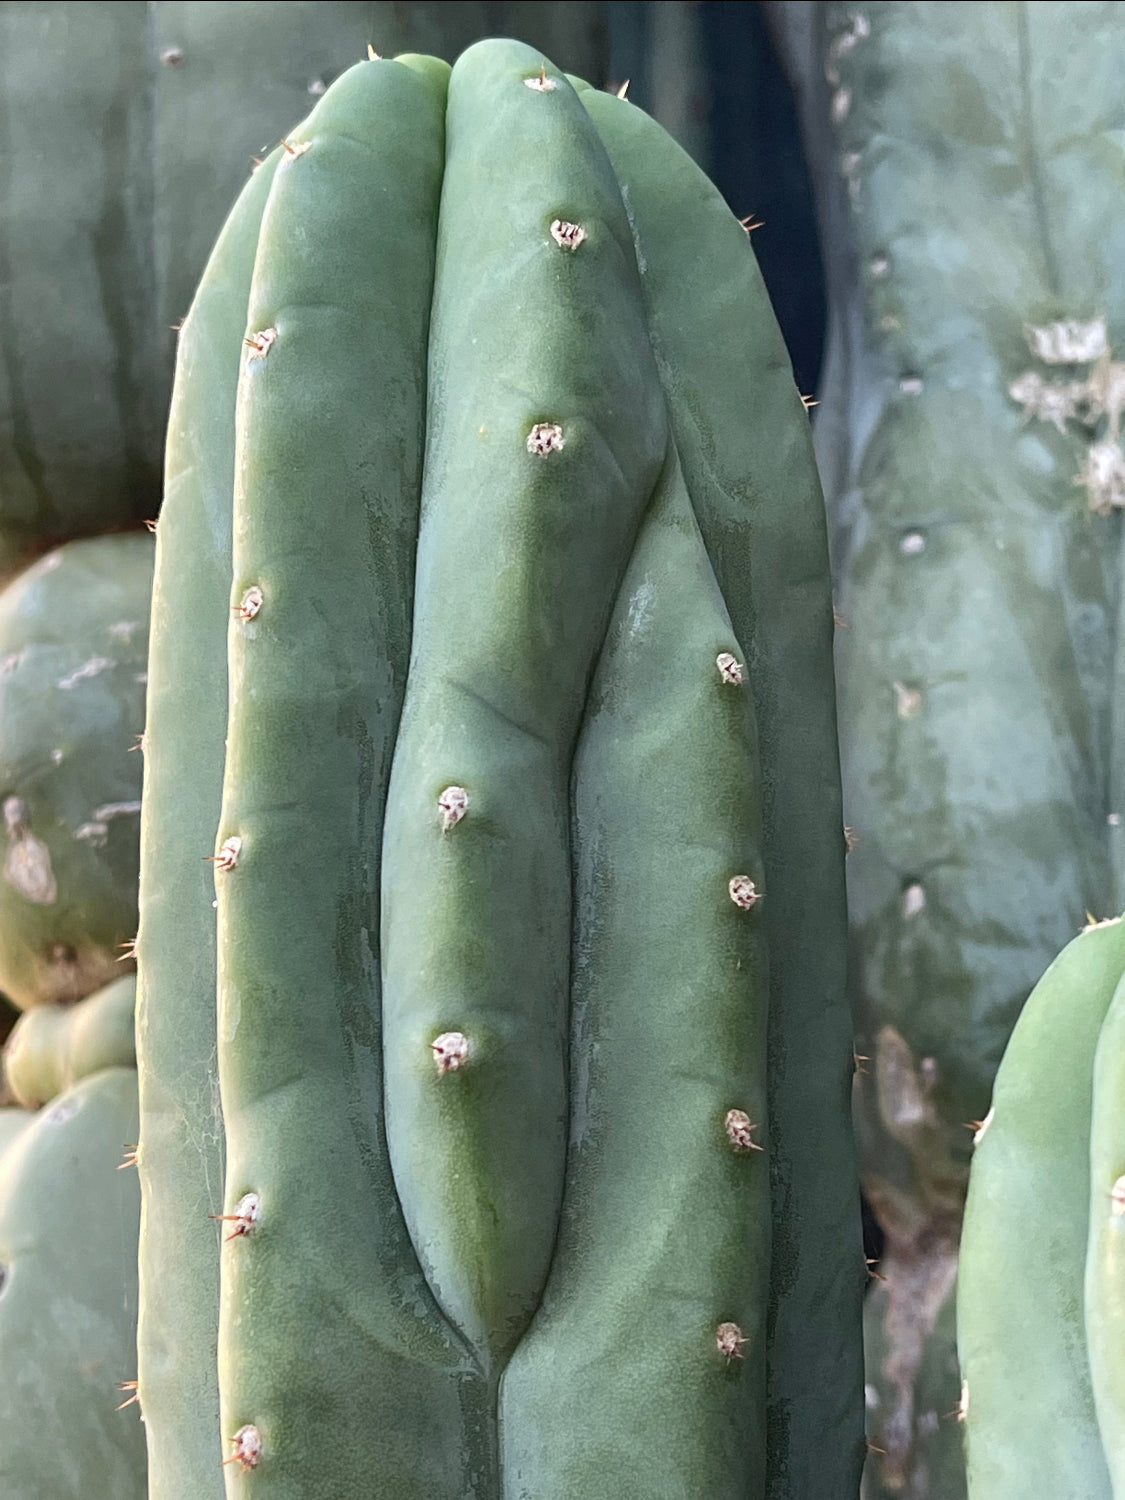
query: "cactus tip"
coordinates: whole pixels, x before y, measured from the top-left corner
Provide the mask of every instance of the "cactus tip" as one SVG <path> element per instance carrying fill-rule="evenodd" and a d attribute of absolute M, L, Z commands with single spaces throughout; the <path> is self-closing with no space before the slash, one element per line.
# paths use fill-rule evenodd
<path fill-rule="evenodd" d="M 546 64 L 542 62 L 538 74 L 524 79 L 525 86 L 535 91 L 544 92 L 554 91 L 557 87 L 557 83 L 546 75 Z"/>
<path fill-rule="evenodd" d="M 1115 1218 L 1125 1215 L 1125 1174 L 1117 1178 L 1111 1190 L 1112 1213 Z"/>

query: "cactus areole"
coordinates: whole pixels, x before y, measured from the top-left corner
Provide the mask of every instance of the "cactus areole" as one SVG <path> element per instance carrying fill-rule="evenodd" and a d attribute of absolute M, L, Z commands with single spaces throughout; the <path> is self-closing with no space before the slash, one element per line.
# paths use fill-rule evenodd
<path fill-rule="evenodd" d="M 155 1500 L 249 1494 L 307 1500 L 609 1497 L 848 1500 L 862 1455 L 857 1194 L 847 1115 L 851 1031 L 842 1001 L 842 850 L 824 522 L 804 411 L 746 237 L 708 182 L 660 129 L 630 104 L 572 81 L 529 47 L 490 40 L 447 65 L 417 56 L 363 62 L 341 77 L 250 181 L 222 233 L 181 336 L 158 553 L 146 750 L 138 1010 L 143 1214 L 138 1386 Z"/>

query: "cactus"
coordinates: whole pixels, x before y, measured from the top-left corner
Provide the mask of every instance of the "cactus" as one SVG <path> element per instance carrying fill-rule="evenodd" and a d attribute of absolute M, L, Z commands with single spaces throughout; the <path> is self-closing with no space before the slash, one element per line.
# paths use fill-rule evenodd
<path fill-rule="evenodd" d="M 74 542 L 43 557 L 0 593 L 0 772 L 6 845 L 0 880 L 0 987 L 21 1009 L 50 1001 L 74 1001 L 118 976 L 137 927 L 138 834 L 142 769 L 136 749 L 143 729 L 148 623 L 153 561 L 152 539 L 140 532 Z"/>
<path fill-rule="evenodd" d="M 858 1330 L 862 1268 L 845 1104 L 852 1057 L 840 998 L 842 842 L 835 769 L 825 537 L 805 418 L 745 236 L 702 176 L 639 110 L 566 79 L 534 49 L 500 41 L 471 48 L 452 72 L 430 58 L 366 62 L 345 75 L 249 183 L 217 244 L 180 340 L 155 588 L 138 949 L 143 1196 L 139 1394 L 146 1420 L 152 1497 L 214 1496 L 250 1481 L 279 1497 L 588 1495 L 853 1496 L 862 1446 Z M 213 893 L 203 879 L 204 830 L 215 828 Z"/>
<path fill-rule="evenodd" d="M 858 837 L 848 868 L 858 1050 L 874 1060 L 857 1091 L 863 1183 L 906 1278 L 927 1258 L 935 1292 L 956 1252 L 973 1122 L 984 1116 L 1004 1043 L 1036 978 L 1089 911 L 1105 917 L 1125 901 L 1113 869 L 1124 809 L 1113 778 L 1120 538 L 1120 416 L 1125 324 L 1125 262 L 1119 252 L 1119 138 L 1125 111 L 1116 79 L 1125 60 L 1125 16 L 1116 4 L 939 3 L 774 6 L 801 81 L 830 291 L 830 340 L 816 423 L 818 458 L 833 519 L 839 614 L 838 669 L 846 818 Z M 911 1434 L 890 1462 L 909 1476 Z M 921 1352 L 927 1330 L 913 1327 L 907 1336 Z"/>
<path fill-rule="evenodd" d="M 0 1301 L 0 1487 L 10 1500 L 86 1500 L 93 1495 L 144 1500 L 144 1431 L 133 1414 L 116 1410 L 135 1365 L 136 1270 L 132 1251 L 140 1209 L 136 1174 L 118 1171 L 123 1143 L 137 1139 L 136 1075 L 132 1070 L 110 1069 L 89 1077 L 25 1123 L 0 1157 L 0 1262 L 4 1289 Z"/>
<path fill-rule="evenodd" d="M 1089 927 L 1062 952 L 1038 984 L 1017 1023 L 998 1072 L 991 1114 L 978 1130 L 962 1243 L 957 1315 L 970 1500 L 1006 1500 L 1044 1493 L 1067 1500 L 1110 1500 L 1111 1487 L 1100 1425 L 1115 1416 L 1119 1433 L 1122 1411 L 1110 1392 L 1121 1348 L 1106 1317 L 1112 1298 L 1111 1256 L 1119 1214 L 1113 1192 L 1120 1166 L 1119 1100 L 1122 974 L 1125 970 L 1125 922 L 1115 919 Z M 1115 1478 L 1121 1479 L 1119 1448 L 1114 1455 Z"/>
<path fill-rule="evenodd" d="M 18 1137 L 33 1117 L 30 1111 L 16 1107 L 7 1106 L 0 1109 L 0 1159 L 8 1148 Z"/>
<path fill-rule="evenodd" d="M 525 25 L 543 46 L 562 46 L 572 67 L 599 69 L 605 42 L 600 5 L 361 4 L 298 0 L 267 4 L 72 5 L 64 0 L 0 0 L 0 507 L 0 579 L 28 556 L 54 543 L 156 515 L 159 502 L 161 451 L 178 326 L 227 209 L 251 165 L 370 42 L 382 51 L 422 45 L 453 55 L 487 28 Z"/>
<path fill-rule="evenodd" d="M 76 1004 L 40 1006 L 24 1014 L 14 1027 L 3 1052 L 4 1078 L 12 1095 L 24 1109 L 38 1109 L 86 1077 L 109 1067 L 135 1067 L 133 1016 L 136 985 L 135 974 L 127 974 Z"/>

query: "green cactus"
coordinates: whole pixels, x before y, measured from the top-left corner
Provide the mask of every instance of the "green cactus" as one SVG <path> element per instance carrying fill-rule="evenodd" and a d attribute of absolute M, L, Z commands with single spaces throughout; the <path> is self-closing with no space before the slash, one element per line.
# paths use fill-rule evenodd
<path fill-rule="evenodd" d="M 177 325 L 186 311 L 212 241 L 255 156 L 268 150 L 336 76 L 374 44 L 381 52 L 422 45 L 450 56 L 490 29 L 519 29 L 578 68 L 600 73 L 606 39 L 599 4 L 363 3 L 287 0 L 282 3 L 182 3 L 75 5 L 63 0 L 0 0 L 0 579 L 23 559 L 57 542 L 157 514 L 161 457 Z"/>
<path fill-rule="evenodd" d="M 137 1126 L 136 1074 L 131 1070 L 109 1069 L 89 1077 L 23 1124 L 0 1158 L 0 1265 L 4 1279 L 0 1304 L 0 1487 L 7 1500 L 88 1500 L 92 1496 L 113 1496 L 115 1500 L 144 1500 L 145 1460 L 143 1429 L 134 1412 L 119 1410 L 135 1367 L 136 1268 L 133 1252 L 140 1206 L 136 1173 L 118 1170 L 124 1143 L 135 1141 Z"/>
<path fill-rule="evenodd" d="M 137 924 L 138 835 L 142 769 L 137 749 L 143 727 L 148 627 L 153 561 L 152 538 L 139 532 L 74 542 L 43 557 L 0 593 L 0 781 L 6 845 L 0 879 L 0 987 L 21 1009 L 53 1001 L 74 1001 L 118 976 Z"/>
<path fill-rule="evenodd" d="M 1047 1494 L 1060 1500 L 1109 1500 L 1113 1492 L 1105 1457 L 1120 1476 L 1122 1412 L 1114 1376 L 1122 1354 L 1111 1323 L 1114 1274 L 1113 1249 L 1120 1212 L 1113 1194 L 1121 1163 L 1120 1098 L 1125 922 L 1115 919 L 1089 927 L 1063 951 L 1038 984 L 1017 1022 L 997 1076 L 992 1110 L 977 1135 L 962 1242 L 957 1311 L 970 1496 L 975 1500 L 1006 1500 Z M 1114 1441 L 1103 1452 L 1103 1431 Z"/>
<path fill-rule="evenodd" d="M 37 1109 L 91 1074 L 110 1067 L 135 1067 L 134 1028 L 133 1024 L 136 976 L 129 973 L 75 1004 L 39 1006 L 23 1015 L 14 1027 L 3 1052 L 4 1079 L 13 1097 L 25 1109 Z"/>
<path fill-rule="evenodd" d="M 691 162 L 630 104 L 570 84 L 536 49 L 499 41 L 472 48 L 453 70 L 424 57 L 362 64 L 345 75 L 245 189 L 212 256 L 180 342 L 155 588 L 138 949 L 142 1188 L 140 1371 L 153 1500 L 192 1495 L 240 1494 L 247 1470 L 275 1496 L 524 1496 L 853 1496 L 862 1452 L 858 1323 L 862 1271 L 846 1109 L 850 1027 L 840 999 L 842 842 L 835 771 L 826 550 L 807 425 L 745 236 Z M 213 829 L 218 931 L 200 836 Z M 207 1213 L 227 1215 L 221 1246 Z"/>
<path fill-rule="evenodd" d="M 1125 62 L 1125 10 L 1109 3 L 889 3 L 774 6 L 802 90 L 830 290 L 829 344 L 815 430 L 832 525 L 841 629 L 837 652 L 846 818 L 858 837 L 848 868 L 858 1050 L 873 1060 L 857 1091 L 863 1183 L 906 1278 L 927 1258 L 935 1292 L 957 1247 L 973 1123 L 983 1117 L 1004 1043 L 1036 978 L 1089 911 L 1105 917 L 1125 901 L 1113 868 L 1125 809 L 1113 780 L 1120 543 L 1125 461 L 1119 434 L 1125 329 L 1125 261 L 1120 252 L 1120 138 L 1125 112 L 1118 79 Z M 933 1493 L 909 1482 L 911 1433 L 899 1428 L 904 1447 L 891 1456 L 913 1500 Z M 921 1356 L 926 1338 L 900 1323 Z"/>

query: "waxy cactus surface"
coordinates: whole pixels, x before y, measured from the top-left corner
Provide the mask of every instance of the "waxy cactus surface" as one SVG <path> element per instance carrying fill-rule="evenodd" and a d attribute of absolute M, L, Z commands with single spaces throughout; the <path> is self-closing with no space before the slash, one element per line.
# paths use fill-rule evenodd
<path fill-rule="evenodd" d="M 1125 1262 L 1121 1250 L 1125 1216 L 1125 1125 L 1121 1092 L 1125 1074 L 1125 922 L 1118 918 L 1090 926 L 1051 965 L 1021 1013 L 997 1075 L 992 1111 L 977 1134 L 962 1244 L 957 1313 L 970 1500 L 1013 1500 L 1050 1495 L 1055 1500 L 1119 1500 L 1125 1493 L 1125 1317 Z"/>
<path fill-rule="evenodd" d="M 134 1251 L 140 1207 L 135 1171 L 118 1171 L 124 1143 L 137 1140 L 137 1076 L 131 1069 L 111 1068 L 92 1075 L 21 1123 L 15 1110 L 0 1113 L 0 1493 L 12 1500 L 89 1500 L 92 1496 L 145 1500 L 145 1434 L 134 1413 L 120 1410 L 134 1372 L 137 1275 Z"/>
<path fill-rule="evenodd" d="M 138 951 L 143 1193 L 139 1399 L 146 1418 L 152 1500 L 250 1493 L 304 1500 L 602 1497 L 852 1497 L 862 1451 L 859 1316 L 862 1269 L 848 1127 L 849 1019 L 842 1005 L 842 834 L 835 760 L 826 546 L 805 415 L 743 231 L 688 159 L 633 106 L 570 81 L 528 46 L 489 41 L 448 67 L 428 57 L 363 63 L 346 73 L 249 182 L 216 247 L 181 337 L 155 586 Z"/>

